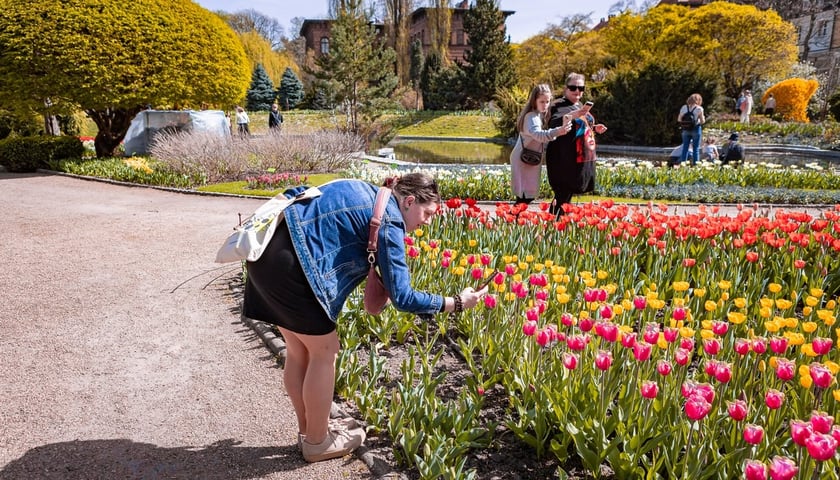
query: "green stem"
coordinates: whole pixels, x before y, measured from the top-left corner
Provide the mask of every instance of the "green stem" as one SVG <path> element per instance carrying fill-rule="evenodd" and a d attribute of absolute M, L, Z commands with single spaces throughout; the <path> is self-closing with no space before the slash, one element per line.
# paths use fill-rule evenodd
<path fill-rule="evenodd" d="M 691 450 L 692 436 L 694 427 L 691 423 L 688 435 L 686 449 L 684 459 L 683 469 L 681 477 L 684 479 L 688 479 L 688 470 L 689 472 L 688 465 L 688 461 L 691 454 Z"/>

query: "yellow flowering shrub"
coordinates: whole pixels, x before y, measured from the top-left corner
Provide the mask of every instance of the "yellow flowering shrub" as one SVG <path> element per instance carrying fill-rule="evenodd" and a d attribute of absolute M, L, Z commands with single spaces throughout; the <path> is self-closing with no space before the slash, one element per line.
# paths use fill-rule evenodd
<path fill-rule="evenodd" d="M 807 113 L 807 106 L 811 97 L 812 97 L 820 84 L 815 80 L 809 80 L 798 78 L 791 78 L 777 83 L 768 89 L 764 94 L 762 98 L 762 103 L 766 103 L 769 94 L 773 94 L 776 100 L 776 107 L 775 112 L 785 120 L 808 122 Z"/>

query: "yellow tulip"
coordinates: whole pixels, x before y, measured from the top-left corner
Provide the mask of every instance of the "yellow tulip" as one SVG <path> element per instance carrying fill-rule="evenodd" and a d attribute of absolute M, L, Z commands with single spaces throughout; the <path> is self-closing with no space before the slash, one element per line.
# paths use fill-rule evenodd
<path fill-rule="evenodd" d="M 737 325 L 745 323 L 746 317 L 743 313 L 737 312 L 727 312 L 727 318 L 729 322 Z"/>
<path fill-rule="evenodd" d="M 711 300 L 706 300 L 704 304 L 704 309 L 708 312 L 714 312 L 717 308 L 717 303 Z"/>
<path fill-rule="evenodd" d="M 780 298 L 776 300 L 776 307 L 780 309 L 785 310 L 790 309 L 793 305 L 793 303 L 789 300 Z"/>
<path fill-rule="evenodd" d="M 775 370 L 777 367 L 778 361 L 778 357 L 774 356 L 773 356 L 769 359 L 768 363 L 771 368 Z"/>
<path fill-rule="evenodd" d="M 766 371 L 766 364 L 764 360 L 761 360 L 758 365 L 758 367 L 759 371 L 763 372 Z"/>
<path fill-rule="evenodd" d="M 729 300 L 730 297 L 729 292 L 722 292 L 721 297 L 722 300 L 725 301 Z"/>
<path fill-rule="evenodd" d="M 653 302 L 649 302 L 650 305 L 655 309 L 661 309 L 665 307 L 666 303 L 664 300 L 658 299 Z"/>
<path fill-rule="evenodd" d="M 519 270 L 526 270 L 528 267 L 528 263 L 524 262 L 519 262 L 517 266 Z"/>
<path fill-rule="evenodd" d="M 814 297 L 822 297 L 824 293 L 822 289 L 818 288 L 811 288 L 809 291 L 810 295 Z"/>
<path fill-rule="evenodd" d="M 840 389 L 836 390 L 833 390 L 832 394 L 835 400 L 835 401 L 840 402 Z"/>
<path fill-rule="evenodd" d="M 745 308 L 747 303 L 745 298 L 741 297 L 738 297 L 733 300 L 734 303 L 737 308 L 741 308 L 741 309 Z"/>
<path fill-rule="evenodd" d="M 545 266 L 544 264 L 540 263 L 535 263 L 534 266 L 534 270 L 537 272 L 542 272 Z"/>
<path fill-rule="evenodd" d="M 826 310 L 819 310 L 817 313 L 818 318 L 823 321 L 825 325 L 830 327 L 834 325 L 836 321 L 836 317 L 832 313 L 832 311 Z"/>
<path fill-rule="evenodd" d="M 831 374 L 836 375 L 840 369 L 840 365 L 839 365 L 835 362 L 830 360 L 826 360 L 822 363 L 833 373 Z"/>
<path fill-rule="evenodd" d="M 512 256 L 508 255 L 503 255 L 503 261 L 507 264 L 513 263 L 514 261 Z"/>
<path fill-rule="evenodd" d="M 617 285 L 613 283 L 611 283 L 604 286 L 604 288 L 608 294 L 613 295 L 617 289 Z"/>
<path fill-rule="evenodd" d="M 700 334 L 701 338 L 705 340 L 712 339 L 710 338 L 715 338 L 715 333 L 710 330 L 705 329 L 701 329 Z"/>
<path fill-rule="evenodd" d="M 796 301 L 798 299 L 798 295 L 796 291 L 791 291 L 790 296 L 792 301 Z"/>
<path fill-rule="evenodd" d="M 499 284 L 495 284 L 495 282 L 494 282 L 490 284 L 494 285 L 497 292 L 504 292 L 507 290 L 506 285 L 505 283 Z"/>
<path fill-rule="evenodd" d="M 620 304 L 616 304 L 614 307 L 613 311 L 614 315 L 618 316 L 622 315 L 625 311 L 625 307 L 624 306 Z"/>
<path fill-rule="evenodd" d="M 588 311 L 581 311 L 579 317 L 579 319 L 586 319 L 591 318 Z"/>
<path fill-rule="evenodd" d="M 696 297 L 701 298 L 705 297 L 707 293 L 707 289 L 705 288 L 695 288 L 693 294 Z"/>
<path fill-rule="evenodd" d="M 702 320 L 700 323 L 702 329 L 711 330 L 712 326 L 712 320 Z"/>
<path fill-rule="evenodd" d="M 775 333 L 779 331 L 780 327 L 778 323 L 774 320 L 775 321 L 770 321 L 764 322 L 764 326 L 767 331 L 771 333 Z"/>
<path fill-rule="evenodd" d="M 681 327 L 679 331 L 681 337 L 685 338 L 689 338 L 694 337 L 695 333 L 695 332 L 692 328 L 688 327 Z"/>
<path fill-rule="evenodd" d="M 460 276 L 464 275 L 465 271 L 466 271 L 464 267 L 463 266 L 459 266 L 452 269 L 454 275 Z"/>
<path fill-rule="evenodd" d="M 565 293 L 560 293 L 556 295 L 556 296 L 558 303 L 563 304 L 567 304 L 570 300 L 571 298 L 569 294 Z"/>
<path fill-rule="evenodd" d="M 424 232 L 421 228 L 418 228 L 414 230 L 414 235 L 419 238 L 423 236 Z"/>
<path fill-rule="evenodd" d="M 810 376 L 810 372 L 809 365 L 803 365 L 805 364 L 798 366 L 798 372 L 800 376 Z"/>
<path fill-rule="evenodd" d="M 808 316 L 812 313 L 813 309 L 811 306 L 806 306 L 804 307 L 803 308 L 803 315 Z"/>
<path fill-rule="evenodd" d="M 810 296 L 810 295 L 806 297 L 805 302 L 806 305 L 812 307 L 818 305 L 819 301 L 818 297 Z"/>
<path fill-rule="evenodd" d="M 811 343 L 807 343 L 807 344 L 802 345 L 800 349 L 802 353 L 809 357 L 816 357 L 817 355 L 813 348 L 812 344 Z"/>
<path fill-rule="evenodd" d="M 802 325 L 802 330 L 806 332 L 807 333 L 813 333 L 817 328 L 817 324 L 814 322 L 809 322 L 811 321 L 807 322 L 803 322 Z"/>
<path fill-rule="evenodd" d="M 667 340 L 666 340 L 663 332 L 660 332 L 657 341 L 657 345 L 660 349 L 665 350 L 668 348 L 669 344 Z"/>
<path fill-rule="evenodd" d="M 803 335 L 795 332 L 788 331 L 782 335 L 787 338 L 791 346 L 796 346 L 802 345 L 805 343 L 805 339 Z"/>
<path fill-rule="evenodd" d="M 468 241 L 468 245 L 473 248 L 477 246 L 477 240 L 473 239 L 471 239 Z"/>
<path fill-rule="evenodd" d="M 544 262 L 546 267 L 551 269 L 554 265 L 554 264 L 553 260 L 547 259 L 549 260 L 545 260 L 545 262 Z"/>
<path fill-rule="evenodd" d="M 580 273 L 579 271 L 579 276 L 583 279 L 587 279 L 592 278 L 592 273 L 588 271 L 581 271 Z"/>
<path fill-rule="evenodd" d="M 507 292 L 505 295 L 505 300 L 509 302 L 515 301 L 516 299 L 517 298 L 515 293 L 511 292 Z"/>
<path fill-rule="evenodd" d="M 679 281 L 672 284 L 672 288 L 677 292 L 682 292 L 686 291 L 690 288 L 690 284 L 688 282 L 680 281 Z"/>
<path fill-rule="evenodd" d="M 813 383 L 813 381 L 809 374 L 805 376 L 800 376 L 800 385 L 809 390 Z"/>
<path fill-rule="evenodd" d="M 534 256 L 530 254 L 526 254 L 525 259 L 525 260 L 527 263 L 531 263 L 534 262 Z"/>
<path fill-rule="evenodd" d="M 597 278 L 601 280 L 608 278 L 609 274 L 608 272 L 602 270 L 598 270 L 596 273 Z"/>
<path fill-rule="evenodd" d="M 832 299 L 828 301 L 825 306 L 827 308 L 832 310 L 836 308 L 836 303 L 835 299 Z"/>
<path fill-rule="evenodd" d="M 772 314 L 773 312 L 771 308 L 761 307 L 759 311 L 759 316 L 763 318 L 769 318 Z"/>
<path fill-rule="evenodd" d="M 626 298 L 622 300 L 621 304 L 624 310 L 631 310 L 633 307 L 633 303 L 628 299 Z"/>
<path fill-rule="evenodd" d="M 584 285 L 590 288 L 594 287 L 597 283 L 597 280 L 594 278 L 589 277 L 591 278 L 586 279 L 583 281 Z"/>
<path fill-rule="evenodd" d="M 567 287 L 564 285 L 557 285 L 555 288 L 555 292 L 558 294 L 566 293 L 567 291 Z"/>
<path fill-rule="evenodd" d="M 778 293 L 781 291 L 782 287 L 780 284 L 774 283 L 770 283 L 768 286 L 768 290 L 772 293 Z"/>
<path fill-rule="evenodd" d="M 651 292 L 655 292 L 657 291 L 657 287 L 656 284 L 651 284 L 649 287 L 649 288 Z"/>
<path fill-rule="evenodd" d="M 680 297 L 681 298 L 673 298 L 672 300 L 673 306 L 678 307 L 684 307 L 686 302 L 686 300 L 685 299 Z"/>
<path fill-rule="evenodd" d="M 797 327 L 799 322 L 798 318 L 792 317 L 787 317 L 784 319 L 785 323 L 784 326 L 787 328 L 792 329 Z"/>
<path fill-rule="evenodd" d="M 766 297 L 762 297 L 759 301 L 759 305 L 763 308 L 771 308 L 773 305 L 773 300 Z"/>
<path fill-rule="evenodd" d="M 722 280 L 717 283 L 719 289 L 723 290 L 727 290 L 732 287 L 731 286 L 731 282 L 726 280 Z"/>
<path fill-rule="evenodd" d="M 645 296 L 648 301 L 658 299 L 658 292 L 650 291 L 645 295 Z"/>

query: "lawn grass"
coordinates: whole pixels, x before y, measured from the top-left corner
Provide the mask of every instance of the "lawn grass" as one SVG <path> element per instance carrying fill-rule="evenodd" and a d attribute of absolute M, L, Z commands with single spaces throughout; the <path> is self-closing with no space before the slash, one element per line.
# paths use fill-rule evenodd
<path fill-rule="evenodd" d="M 216 193 L 221 193 L 252 196 L 271 197 L 283 192 L 288 187 L 284 187 L 273 190 L 260 190 L 247 188 L 248 183 L 245 181 L 234 181 L 203 186 L 196 189 L 198 191 Z M 309 186 L 318 186 L 335 179 L 343 177 L 338 174 L 310 174 L 306 183 Z"/>

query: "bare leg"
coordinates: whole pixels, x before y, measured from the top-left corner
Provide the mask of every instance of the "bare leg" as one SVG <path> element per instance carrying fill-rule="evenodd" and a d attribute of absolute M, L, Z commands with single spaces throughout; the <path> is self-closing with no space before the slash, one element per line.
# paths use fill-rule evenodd
<path fill-rule="evenodd" d="M 308 335 L 298 334 L 280 327 L 282 335 L 287 339 L 287 349 L 286 369 L 284 380 L 297 415 L 301 433 L 306 434 L 306 441 L 311 444 L 318 444 L 324 441 L 327 435 L 329 417 L 335 385 L 335 364 L 339 348 L 339 341 L 335 331 L 325 335 Z"/>

